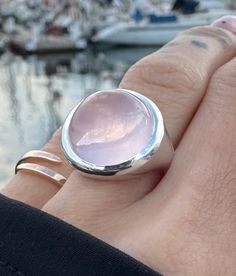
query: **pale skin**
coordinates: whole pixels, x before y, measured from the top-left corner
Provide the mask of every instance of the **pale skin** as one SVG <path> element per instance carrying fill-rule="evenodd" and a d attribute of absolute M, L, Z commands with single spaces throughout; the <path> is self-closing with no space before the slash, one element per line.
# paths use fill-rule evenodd
<path fill-rule="evenodd" d="M 155 53 L 143 59 L 129 69 L 121 83 L 121 87 L 141 92 L 155 102 L 163 114 L 168 131 L 176 151 L 171 167 L 162 180 L 156 170 L 136 177 L 113 181 L 95 180 L 82 175 L 65 161 L 60 166 L 38 161 L 38 163 L 53 168 L 69 178 L 61 190 L 50 181 L 39 176 L 20 171 L 2 191 L 4 195 L 24 202 L 51 214 L 97 237 L 132 256 L 154 269 L 167 276 L 194 275 L 236 275 L 236 162 L 236 36 L 229 31 L 211 27 L 199 27 L 187 31 L 178 36 L 174 41 Z M 60 131 L 58 131 L 44 149 L 63 157 L 60 146 Z"/>

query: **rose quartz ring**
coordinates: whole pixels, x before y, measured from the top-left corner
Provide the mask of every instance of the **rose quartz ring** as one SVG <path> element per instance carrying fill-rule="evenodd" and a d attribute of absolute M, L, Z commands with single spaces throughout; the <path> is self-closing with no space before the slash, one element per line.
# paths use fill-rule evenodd
<path fill-rule="evenodd" d="M 151 170 L 167 170 L 172 159 L 174 151 L 164 127 L 163 118 L 161 113 L 156 105 L 150 100 L 144 96 L 136 92 L 122 89 L 115 89 L 96 92 L 83 100 L 74 108 L 68 116 L 62 129 L 62 147 L 65 155 L 69 162 L 82 172 L 92 175 L 108 176 L 121 175 L 130 173 L 134 174 Z"/>

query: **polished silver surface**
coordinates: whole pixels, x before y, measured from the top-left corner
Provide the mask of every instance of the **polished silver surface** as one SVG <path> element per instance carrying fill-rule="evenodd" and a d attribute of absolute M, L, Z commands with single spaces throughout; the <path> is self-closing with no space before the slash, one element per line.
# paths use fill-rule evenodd
<path fill-rule="evenodd" d="M 121 89 L 116 89 L 116 91 L 122 91 L 130 94 L 142 102 L 149 111 L 152 119 L 152 132 L 146 146 L 136 155 L 131 159 L 126 162 L 110 166 L 100 166 L 87 162 L 79 157 L 74 151 L 71 144 L 69 136 L 69 128 L 74 113 L 86 99 L 83 100 L 70 112 L 65 121 L 62 130 L 61 141 L 63 150 L 66 157 L 71 164 L 79 170 L 90 175 L 101 176 L 118 176 L 126 174 L 133 174 L 151 170 L 154 169 L 158 169 L 164 171 L 168 169 L 174 154 L 174 149 L 165 130 L 163 118 L 159 109 L 151 100 L 139 93 L 133 91 Z M 99 91 L 95 93 L 103 93 Z"/>

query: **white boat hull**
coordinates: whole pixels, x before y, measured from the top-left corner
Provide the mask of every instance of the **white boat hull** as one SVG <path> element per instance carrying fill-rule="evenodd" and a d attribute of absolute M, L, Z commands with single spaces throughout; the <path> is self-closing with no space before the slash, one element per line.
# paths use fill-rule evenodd
<path fill-rule="evenodd" d="M 166 28 L 162 26 L 158 28 L 140 28 L 142 27 L 135 28 L 131 28 L 133 27 L 122 29 L 118 29 L 117 32 L 102 33 L 96 37 L 95 41 L 106 43 L 116 44 L 133 45 L 162 45 L 166 43 L 175 37 L 178 33 L 196 25 L 189 25 L 187 26 L 176 27 L 174 25 L 171 29 L 170 25 Z"/>
<path fill-rule="evenodd" d="M 148 23 L 136 24 L 134 22 L 126 23 L 119 23 L 114 26 L 107 27 L 97 33 L 93 40 L 95 42 L 112 44 L 131 45 L 146 45 L 153 46 L 166 44 L 168 42 L 178 35 L 181 32 L 185 30 L 193 27 L 207 25 L 211 23 L 214 19 L 218 18 L 225 13 L 216 13 L 209 15 L 204 15 L 203 17 L 198 19 L 198 15 L 190 16 L 182 16 L 177 22 L 169 23 L 156 23 L 152 24 Z"/>

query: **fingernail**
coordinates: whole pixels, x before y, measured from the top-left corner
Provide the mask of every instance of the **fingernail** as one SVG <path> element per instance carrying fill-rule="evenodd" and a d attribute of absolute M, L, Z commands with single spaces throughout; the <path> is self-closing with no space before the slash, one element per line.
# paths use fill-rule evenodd
<path fill-rule="evenodd" d="M 230 31 L 236 35 L 236 16 L 230 15 L 226 15 L 228 16 L 224 16 L 218 19 L 211 24 L 211 26 L 216 27 L 217 27 L 228 30 L 229 31 Z"/>

